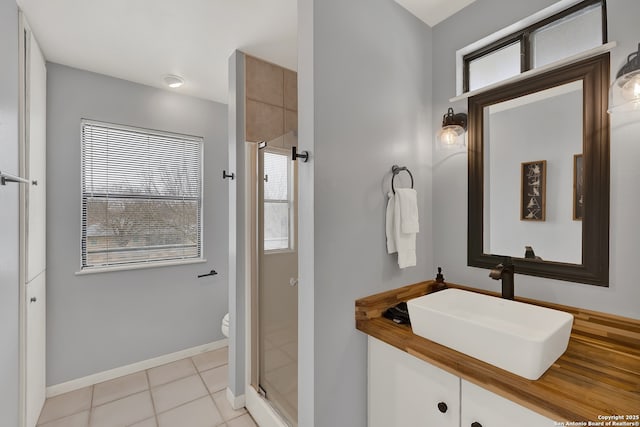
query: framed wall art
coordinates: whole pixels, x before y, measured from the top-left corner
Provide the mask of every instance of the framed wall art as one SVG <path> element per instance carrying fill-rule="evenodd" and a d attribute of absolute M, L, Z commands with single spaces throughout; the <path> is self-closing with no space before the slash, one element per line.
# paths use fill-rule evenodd
<path fill-rule="evenodd" d="M 546 185 L 546 160 L 541 160 L 530 162 L 523 162 L 521 168 L 521 220 L 526 221 L 545 221 Z"/>

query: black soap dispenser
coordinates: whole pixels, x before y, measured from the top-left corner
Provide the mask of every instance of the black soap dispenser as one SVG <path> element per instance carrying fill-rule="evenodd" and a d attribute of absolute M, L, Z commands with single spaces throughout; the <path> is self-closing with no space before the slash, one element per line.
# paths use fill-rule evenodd
<path fill-rule="evenodd" d="M 442 273 L 442 269 L 441 267 L 437 267 L 437 274 L 435 278 L 435 282 L 432 286 L 432 292 L 435 292 L 447 289 L 447 286 L 444 280 L 444 277 Z"/>

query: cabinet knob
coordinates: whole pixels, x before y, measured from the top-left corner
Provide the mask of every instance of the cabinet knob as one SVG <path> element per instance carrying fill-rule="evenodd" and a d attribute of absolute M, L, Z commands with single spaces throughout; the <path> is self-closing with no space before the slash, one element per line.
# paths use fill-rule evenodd
<path fill-rule="evenodd" d="M 438 410 L 442 413 L 446 413 L 448 409 L 448 407 L 446 403 L 444 402 L 440 402 L 437 404 Z"/>
<path fill-rule="evenodd" d="M 478 422 L 473 422 L 471 425 L 471 427 L 482 427 L 482 424 Z"/>
<path fill-rule="evenodd" d="M 32 303 L 37 301 L 36 297 L 31 297 L 30 299 L 30 303 L 31 301 Z"/>

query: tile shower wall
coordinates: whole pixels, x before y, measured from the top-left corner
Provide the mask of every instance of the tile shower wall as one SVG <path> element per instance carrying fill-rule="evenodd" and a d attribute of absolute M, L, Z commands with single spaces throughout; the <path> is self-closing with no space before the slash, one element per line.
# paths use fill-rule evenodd
<path fill-rule="evenodd" d="M 291 148 L 293 141 L 291 131 L 297 132 L 297 76 L 295 72 L 250 56 L 246 56 L 246 140 L 252 142 L 269 141 L 271 146 L 285 148 Z"/>

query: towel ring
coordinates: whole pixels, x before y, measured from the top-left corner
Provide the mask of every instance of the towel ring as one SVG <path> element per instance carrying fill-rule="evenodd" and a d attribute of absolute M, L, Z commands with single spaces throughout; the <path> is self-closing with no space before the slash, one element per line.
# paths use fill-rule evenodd
<path fill-rule="evenodd" d="M 406 171 L 409 175 L 411 179 L 411 187 L 413 190 L 414 186 L 414 181 L 412 173 L 411 173 L 407 167 L 400 167 L 397 165 L 393 165 L 392 167 L 392 171 L 393 175 L 391 185 L 393 193 L 395 194 L 394 180 L 396 176 L 397 175 L 402 171 Z"/>

